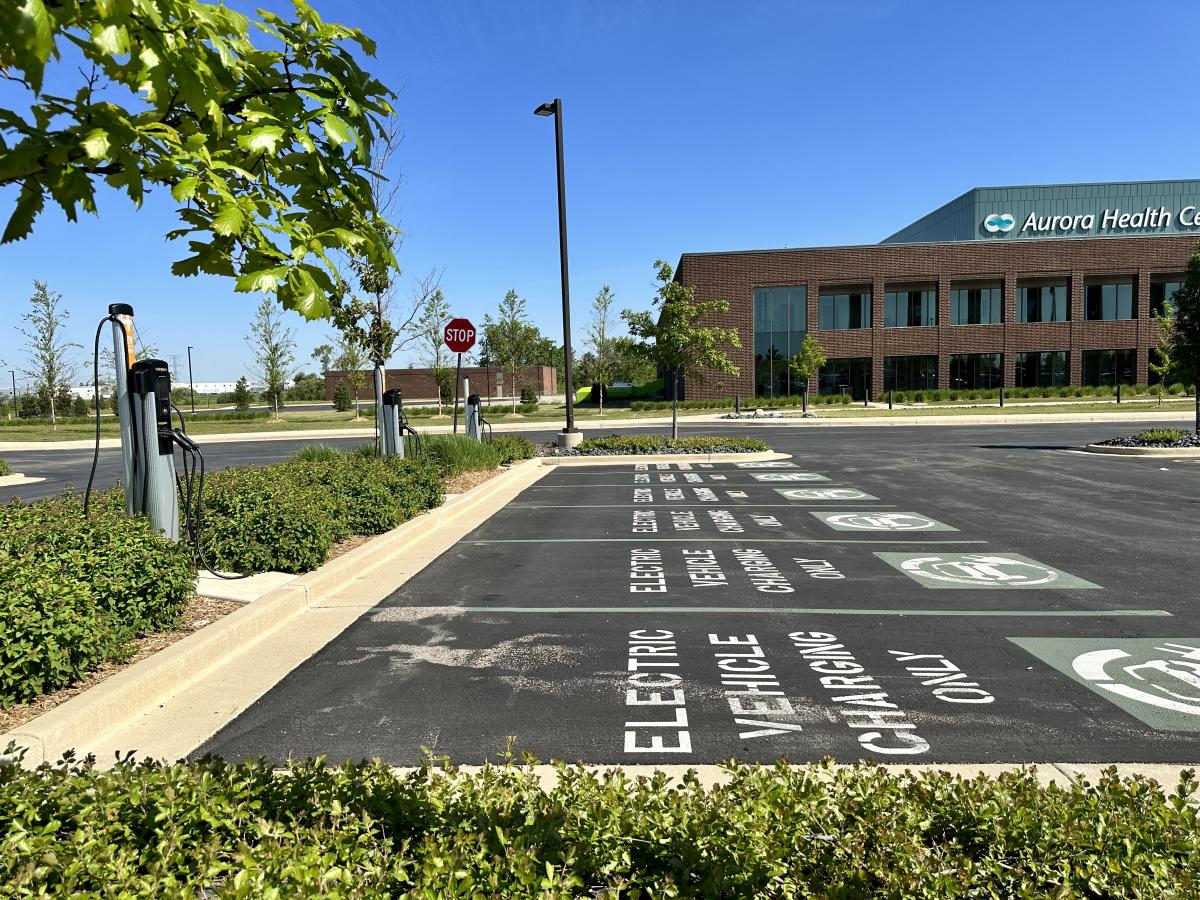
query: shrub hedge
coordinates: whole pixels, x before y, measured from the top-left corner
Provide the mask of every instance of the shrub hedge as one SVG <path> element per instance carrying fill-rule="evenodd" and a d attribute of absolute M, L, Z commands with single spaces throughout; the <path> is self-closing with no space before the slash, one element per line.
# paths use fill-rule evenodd
<path fill-rule="evenodd" d="M 273 570 L 298 573 L 312 570 L 324 563 L 334 542 L 354 534 L 373 535 L 392 529 L 421 511 L 441 504 L 442 488 L 437 468 L 420 460 L 375 457 L 335 450 L 321 458 L 304 458 L 261 468 L 232 468 L 206 477 L 200 539 L 207 561 L 215 567 L 245 573 Z"/>
<path fill-rule="evenodd" d="M 0 458 L 0 477 L 12 474 L 11 468 L 7 462 L 4 459 Z"/>
<path fill-rule="evenodd" d="M 260 760 L 234 764 L 207 758 L 189 764 L 120 763 L 107 772 L 70 761 L 28 772 L 14 765 L 0 769 L 0 881 L 11 896 L 262 897 L 745 898 L 1195 897 L 1200 889 L 1200 855 L 1192 773 L 1184 773 L 1172 792 L 1148 780 L 1105 772 L 1093 783 L 1041 786 L 1030 771 L 964 778 L 943 772 L 893 774 L 875 766 L 728 767 L 728 782 L 706 790 L 691 772 L 673 785 L 661 774 L 647 777 L 558 766 L 558 782 L 544 790 L 533 771 L 513 766 L 486 767 L 473 774 L 427 767 L 402 775 L 378 761 L 327 768 L 322 761 L 291 762 L 282 776 Z"/>
<path fill-rule="evenodd" d="M 802 397 L 798 395 L 775 397 L 761 397 L 741 400 L 742 410 L 751 410 L 755 408 L 789 408 L 802 406 Z M 678 409 L 732 409 L 735 405 L 734 399 L 730 398 L 712 399 L 682 400 L 678 402 Z M 849 395 L 810 394 L 809 406 L 828 405 L 850 405 L 853 401 Z M 630 404 L 631 411 L 669 411 L 672 407 L 671 401 L 635 401 Z"/>
<path fill-rule="evenodd" d="M 499 459 L 499 464 L 503 465 L 516 461 L 534 458 L 538 454 L 535 445 L 527 439 L 518 435 L 495 435 L 489 443 L 493 450 L 497 452 Z"/>
<path fill-rule="evenodd" d="M 610 435 L 584 440 L 576 449 L 580 455 L 644 454 L 703 452 L 760 452 L 771 450 L 767 444 L 757 439 L 742 437 L 689 437 L 674 439 L 659 435 Z"/>
<path fill-rule="evenodd" d="M 1189 434 L 1181 429 L 1159 428 L 1143 430 L 1133 437 L 1136 442 L 1142 444 L 1166 444 L 1181 443 Z"/>
<path fill-rule="evenodd" d="M 123 494 L 118 490 L 94 495 L 90 519 L 85 517 L 77 494 L 23 505 L 18 500 L 0 507 L 0 706 L 22 701 L 72 682 L 102 660 L 120 656 L 129 640 L 146 632 L 174 628 L 193 589 L 194 569 L 187 547 L 166 541 L 150 530 L 147 520 L 125 517 Z"/>

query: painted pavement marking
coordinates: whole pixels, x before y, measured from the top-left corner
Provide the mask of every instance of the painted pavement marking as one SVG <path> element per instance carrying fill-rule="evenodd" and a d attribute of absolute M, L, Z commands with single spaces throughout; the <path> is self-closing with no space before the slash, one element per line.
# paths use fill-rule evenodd
<path fill-rule="evenodd" d="M 1015 644 L 1156 730 L 1200 732 L 1200 638 L 1175 636 L 1159 638 L 1008 638 Z"/>
<path fill-rule="evenodd" d="M 848 500 L 873 501 L 879 498 L 854 488 L 842 487 L 830 488 L 774 488 L 776 492 L 788 499 L 795 500 L 815 501 Z"/>
<path fill-rule="evenodd" d="M 629 606 L 541 606 L 519 607 L 497 606 L 430 606 L 426 607 L 405 607 L 405 609 L 419 609 L 422 614 L 479 613 L 564 614 L 624 613 L 633 614 L 669 613 L 710 614 L 796 614 L 860 616 L 985 617 L 1107 618 L 1138 617 L 1173 617 L 1172 613 L 1159 609 L 1071 610 L 1031 610 L 949 609 L 944 610 L 816 607 L 765 607 Z"/>
<path fill-rule="evenodd" d="M 906 553 L 876 552 L 877 557 L 926 587 L 936 589 L 1100 589 L 1098 585 L 1015 553 L 923 555 L 915 556 Z"/>
<path fill-rule="evenodd" d="M 903 532 L 957 532 L 957 529 L 926 516 L 912 512 L 864 512 L 826 511 L 809 511 L 811 515 L 836 531 Z"/>

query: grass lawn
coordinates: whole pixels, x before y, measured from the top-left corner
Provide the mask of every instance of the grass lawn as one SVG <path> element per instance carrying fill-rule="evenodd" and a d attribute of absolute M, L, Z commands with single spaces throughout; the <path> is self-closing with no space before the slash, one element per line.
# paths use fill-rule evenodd
<path fill-rule="evenodd" d="M 814 410 L 820 418 L 873 417 L 988 416 L 1078 413 L 1122 413 L 1137 415 L 1149 412 L 1173 412 L 1186 413 L 1194 408 L 1194 401 L 1190 398 L 1185 400 L 1164 401 L 1160 407 L 1157 403 L 1107 402 L 1094 402 L 1075 401 L 1046 405 L 1025 405 L 1018 407 L 1007 402 L 1004 408 L 997 406 L 950 406 L 906 407 L 889 410 L 885 408 L 855 406 L 827 408 L 819 407 Z M 798 412 L 793 413 L 789 410 L 786 417 L 799 416 Z"/>

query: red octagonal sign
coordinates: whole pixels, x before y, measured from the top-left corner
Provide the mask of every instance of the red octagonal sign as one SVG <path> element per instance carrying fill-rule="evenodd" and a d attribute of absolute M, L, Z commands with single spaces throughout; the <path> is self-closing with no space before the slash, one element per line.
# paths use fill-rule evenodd
<path fill-rule="evenodd" d="M 454 318 L 445 326 L 444 333 L 445 342 L 450 352 L 461 353 L 469 351 L 474 345 L 476 341 L 476 329 L 470 321 L 464 318 Z"/>

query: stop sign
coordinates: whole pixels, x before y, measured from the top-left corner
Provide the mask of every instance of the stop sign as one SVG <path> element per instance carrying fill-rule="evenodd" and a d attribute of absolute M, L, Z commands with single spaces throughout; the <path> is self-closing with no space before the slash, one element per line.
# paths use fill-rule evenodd
<path fill-rule="evenodd" d="M 446 325 L 444 331 L 444 340 L 450 352 L 461 353 L 469 351 L 474 345 L 476 341 L 476 329 L 470 321 L 464 318 L 454 318 Z"/>

